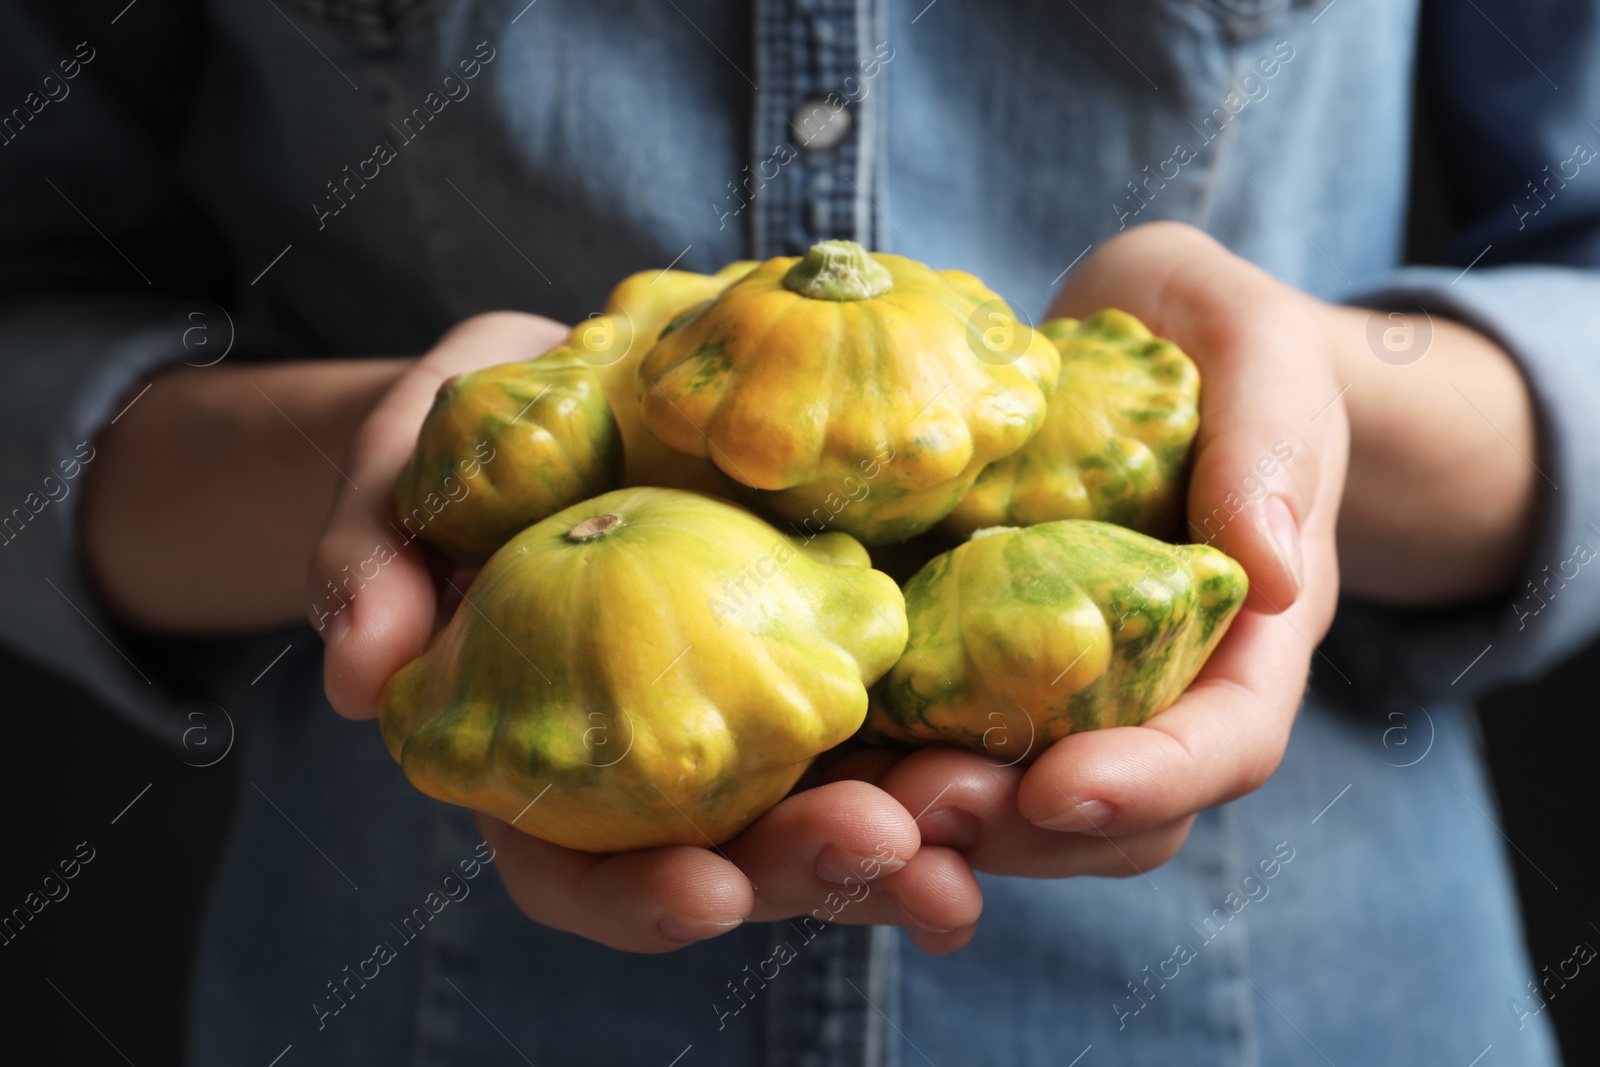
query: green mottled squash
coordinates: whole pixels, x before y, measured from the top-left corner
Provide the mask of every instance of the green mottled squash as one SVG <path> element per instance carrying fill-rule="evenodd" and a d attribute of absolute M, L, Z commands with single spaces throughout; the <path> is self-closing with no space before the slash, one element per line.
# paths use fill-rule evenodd
<path fill-rule="evenodd" d="M 636 377 L 644 424 L 661 442 L 682 453 L 707 458 L 734 481 L 757 490 L 764 505 L 802 531 L 843 530 L 871 545 L 899 541 L 927 530 L 947 515 L 987 463 L 1018 450 L 1044 421 L 1047 394 L 1057 376 L 1060 355 L 1045 338 L 1019 324 L 1005 303 L 968 273 L 935 270 L 902 256 L 870 253 L 854 242 L 824 241 L 802 258 L 780 257 L 764 262 L 705 306 L 673 322 L 642 360 Z"/>
<path fill-rule="evenodd" d="M 499 365 L 451 377 L 442 384 L 421 429 L 413 454 L 397 481 L 395 496 L 399 522 L 409 536 L 423 539 L 465 563 L 481 563 L 518 531 L 564 507 L 617 486 L 622 472 L 622 441 L 601 387 L 590 366 L 568 347 L 560 347 L 534 360 Z"/>
<path fill-rule="evenodd" d="M 1054 319 L 1039 328 L 1061 351 L 1060 370 L 1043 428 L 1019 450 L 987 466 L 946 521 L 946 528 L 961 536 L 992 525 L 1025 526 L 1062 519 L 1095 519 L 1114 523 L 1158 537 L 1175 537 L 1180 531 L 1185 502 L 1187 457 L 1198 427 L 1199 374 L 1191 360 L 1173 343 L 1155 337 L 1136 317 L 1110 308 L 1082 320 Z"/>
<path fill-rule="evenodd" d="M 712 299 L 759 264 L 753 261 L 737 261 L 710 275 L 674 270 L 638 272 L 619 282 L 600 313 L 576 325 L 567 343 L 595 368 L 622 435 L 625 457 L 624 485 L 680 488 L 729 496 L 734 490 L 726 477 L 707 459 L 691 457 L 662 445 L 643 425 L 635 383 L 638 365 L 669 322 L 685 310 Z"/>
<path fill-rule="evenodd" d="M 865 548 L 837 532 L 809 540 L 788 536 L 728 502 L 683 490 L 620 489 L 560 512 L 518 534 L 484 565 L 455 615 L 422 656 L 393 675 L 381 695 L 381 728 L 386 745 L 414 785 L 435 798 L 481 810 L 558 845 L 594 852 L 723 842 L 782 799 L 815 756 L 849 738 L 867 715 L 867 687 L 889 669 L 904 648 L 906 626 L 902 596 L 892 580 L 870 568 Z"/>
<path fill-rule="evenodd" d="M 1178 700 L 1218 644 L 1248 592 L 1245 572 L 1232 558 L 1208 546 L 1167 544 L 1113 524 L 1070 519 L 1022 528 L 995 528 L 934 559 L 904 587 L 910 631 L 906 652 L 876 689 L 863 736 L 868 740 L 964 746 L 1006 762 L 1021 762 L 1070 732 L 1140 724 Z"/>

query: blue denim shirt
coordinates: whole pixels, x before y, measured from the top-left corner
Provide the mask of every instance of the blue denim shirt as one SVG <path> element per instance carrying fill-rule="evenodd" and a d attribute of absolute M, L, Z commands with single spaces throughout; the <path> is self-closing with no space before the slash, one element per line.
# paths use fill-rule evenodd
<path fill-rule="evenodd" d="M 1381 1064 L 1557 1062 L 1542 996 L 1525 952 L 1469 702 L 1485 686 L 1539 672 L 1600 630 L 1600 585 L 1549 576 L 1600 541 L 1600 275 L 1599 13 L 1591 2 L 1439 4 L 1423 18 L 1416 0 L 1080 0 L 1072 3 L 867 0 L 460 0 L 213 0 L 90 12 L 37 3 L 0 8 L 0 297 L 0 635 L 176 742 L 184 693 L 156 685 L 118 651 L 76 561 L 72 518 L 93 437 L 157 367 L 197 357 L 190 310 L 232 342 L 232 360 L 421 352 L 450 323 L 485 309 L 517 308 L 571 321 L 592 312 L 625 273 L 670 264 L 700 271 L 841 236 L 976 274 L 1034 318 L 1085 252 L 1120 229 L 1155 219 L 1187 219 L 1280 277 L 1332 301 L 1415 304 L 1482 328 L 1521 360 L 1541 411 L 1546 501 L 1526 586 L 1515 599 L 1425 617 L 1348 603 L 1315 661 L 1311 687 L 1280 771 L 1257 793 L 1202 814 L 1175 861 L 1128 880 L 983 878 L 986 911 L 971 947 L 943 959 L 921 955 L 894 930 L 795 922 L 752 926 L 668 956 L 628 956 L 526 922 L 501 890 L 466 814 L 413 791 L 367 724 L 340 721 L 321 698 L 319 643 L 302 631 L 281 663 L 227 705 L 243 727 L 238 810 L 204 918 L 192 998 L 190 1062 L 210 1064 L 1001 1064 Z M 1438 268 L 1402 268 L 1410 183 L 1413 106 L 1421 103 L 1460 232 Z"/>

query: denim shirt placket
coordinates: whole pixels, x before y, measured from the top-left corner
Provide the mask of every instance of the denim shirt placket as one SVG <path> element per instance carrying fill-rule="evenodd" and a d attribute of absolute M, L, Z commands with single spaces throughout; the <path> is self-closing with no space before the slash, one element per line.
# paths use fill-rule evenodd
<path fill-rule="evenodd" d="M 761 995 L 766 997 L 766 1067 L 899 1067 L 899 970 L 900 932 L 888 926 L 834 925 L 815 933 L 813 922 L 772 924 L 772 937 L 797 949 L 794 961 L 778 973 Z"/>
<path fill-rule="evenodd" d="M 880 151 L 883 75 L 863 79 L 862 62 L 871 58 L 882 34 L 886 5 L 879 0 L 765 0 L 756 5 L 754 43 L 756 81 L 750 163 L 739 190 L 748 198 L 751 251 L 756 258 L 801 254 L 816 241 L 829 238 L 852 239 L 878 249 Z M 799 922 L 773 924 L 772 936 L 797 948 L 796 958 L 765 988 L 767 1067 L 896 1067 L 899 1059 L 893 1020 L 897 1015 L 899 931 L 891 927 L 831 924 L 820 932 L 803 916 Z M 848 109 L 848 126 L 842 137 L 833 137 L 838 109 Z M 837 915 L 824 904 L 812 916 Z"/>
<path fill-rule="evenodd" d="M 749 197 L 751 253 L 757 258 L 802 254 L 812 243 L 825 238 L 852 239 L 878 249 L 878 185 L 881 181 L 881 99 L 887 79 L 872 65 L 873 76 L 863 76 L 863 66 L 883 37 L 886 5 L 879 0 L 773 0 L 756 4 L 754 42 L 757 90 L 754 103 L 750 162 L 740 191 Z M 841 107 L 848 112 L 849 129 L 835 143 L 825 128 Z"/>

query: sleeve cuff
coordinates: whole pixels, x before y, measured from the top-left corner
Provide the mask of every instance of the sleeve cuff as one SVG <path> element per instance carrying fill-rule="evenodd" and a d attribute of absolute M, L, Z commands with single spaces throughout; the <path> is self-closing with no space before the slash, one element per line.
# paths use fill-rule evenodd
<path fill-rule="evenodd" d="M 79 563 L 77 508 L 95 460 L 94 435 L 129 405 L 139 382 L 155 369 L 186 357 L 179 330 L 169 324 L 169 307 L 150 302 L 123 300 L 75 300 L 34 306 L 0 320 L 0 568 L 8 595 L 0 603 L 0 640 L 46 668 L 73 679 L 113 709 L 169 743 L 178 744 L 183 729 L 172 699 L 150 672 L 137 665 L 88 584 Z"/>
<path fill-rule="evenodd" d="M 1381 607 L 1346 599 L 1324 645 L 1328 655 L 1363 693 L 1422 701 L 1452 694 L 1467 697 L 1498 685 L 1537 677 L 1589 641 L 1600 628 L 1600 276 L 1580 270 L 1537 266 L 1515 266 L 1464 272 L 1409 267 L 1366 289 L 1350 303 L 1375 307 L 1417 307 L 1470 325 L 1501 345 L 1520 364 L 1540 422 L 1541 453 L 1531 458 L 1547 481 L 1535 542 L 1516 588 L 1496 601 L 1447 611 L 1423 612 Z"/>

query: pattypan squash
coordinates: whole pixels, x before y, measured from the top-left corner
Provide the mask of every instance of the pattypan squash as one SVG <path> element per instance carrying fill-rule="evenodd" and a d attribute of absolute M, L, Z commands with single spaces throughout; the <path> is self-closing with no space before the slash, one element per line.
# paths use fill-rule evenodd
<path fill-rule="evenodd" d="M 435 798 L 477 809 L 562 846 L 599 853 L 677 844 L 702 846 L 725 841 L 785 796 L 815 755 L 849 738 L 867 715 L 867 688 L 898 659 L 907 637 L 903 601 L 894 581 L 870 568 L 866 549 L 843 533 L 803 539 L 781 533 L 741 507 L 703 495 L 673 489 L 620 489 L 567 509 L 521 532 L 490 559 L 465 594 L 465 602 L 423 655 L 393 675 L 380 697 L 383 740 L 414 785 Z"/>
<path fill-rule="evenodd" d="M 1203 545 L 1171 545 L 1113 524 L 1069 519 L 1022 528 L 992 528 L 931 561 L 904 587 L 910 631 L 906 652 L 877 688 L 863 736 L 868 740 L 964 746 L 1010 764 L 1037 756 L 1048 744 L 1075 731 L 1140 724 L 1178 700 L 1222 638 L 1248 592 L 1245 571 L 1225 553 Z"/>
<path fill-rule="evenodd" d="M 1179 531 L 1185 506 L 1187 457 L 1198 427 L 1199 374 L 1191 360 L 1173 343 L 1157 338 L 1133 315 L 1109 308 L 1080 321 L 1066 318 L 1047 321 L 1038 328 L 1060 349 L 1061 368 L 1042 429 L 1018 451 L 987 466 L 946 521 L 946 529 L 961 535 L 992 525 L 1027 525 L 1063 519 L 1094 519 L 1116 523 L 1154 536 L 1172 536 Z"/>
<path fill-rule="evenodd" d="M 589 365 L 569 348 L 560 347 L 534 360 L 504 364 L 453 376 L 442 384 L 421 429 L 413 454 L 398 479 L 395 495 L 399 522 L 410 537 L 419 537 L 465 563 L 481 563 L 517 532 L 554 512 L 619 485 L 623 458 L 621 437 L 598 380 Z"/>
<path fill-rule="evenodd" d="M 1018 450 L 1045 419 L 1046 399 L 1059 370 L 1059 353 L 1046 338 L 1018 323 L 1008 306 L 970 274 L 936 270 L 901 256 L 869 253 L 853 241 L 824 241 L 801 258 L 781 257 L 764 262 L 708 304 L 671 322 L 637 369 L 644 425 L 667 446 L 692 456 L 706 457 L 734 481 L 759 491 L 761 502 L 803 533 L 842 529 L 871 545 L 897 541 L 920 533 L 944 519 L 987 463 Z"/>
<path fill-rule="evenodd" d="M 623 436 L 625 460 L 624 485 L 681 488 L 727 496 L 734 490 L 726 477 L 707 459 L 689 457 L 662 444 L 644 427 L 634 383 L 639 364 L 667 324 L 686 309 L 712 299 L 759 264 L 753 261 L 737 261 L 710 275 L 675 270 L 638 272 L 623 280 L 612 292 L 601 312 L 576 325 L 567 343 L 594 367 Z"/>

